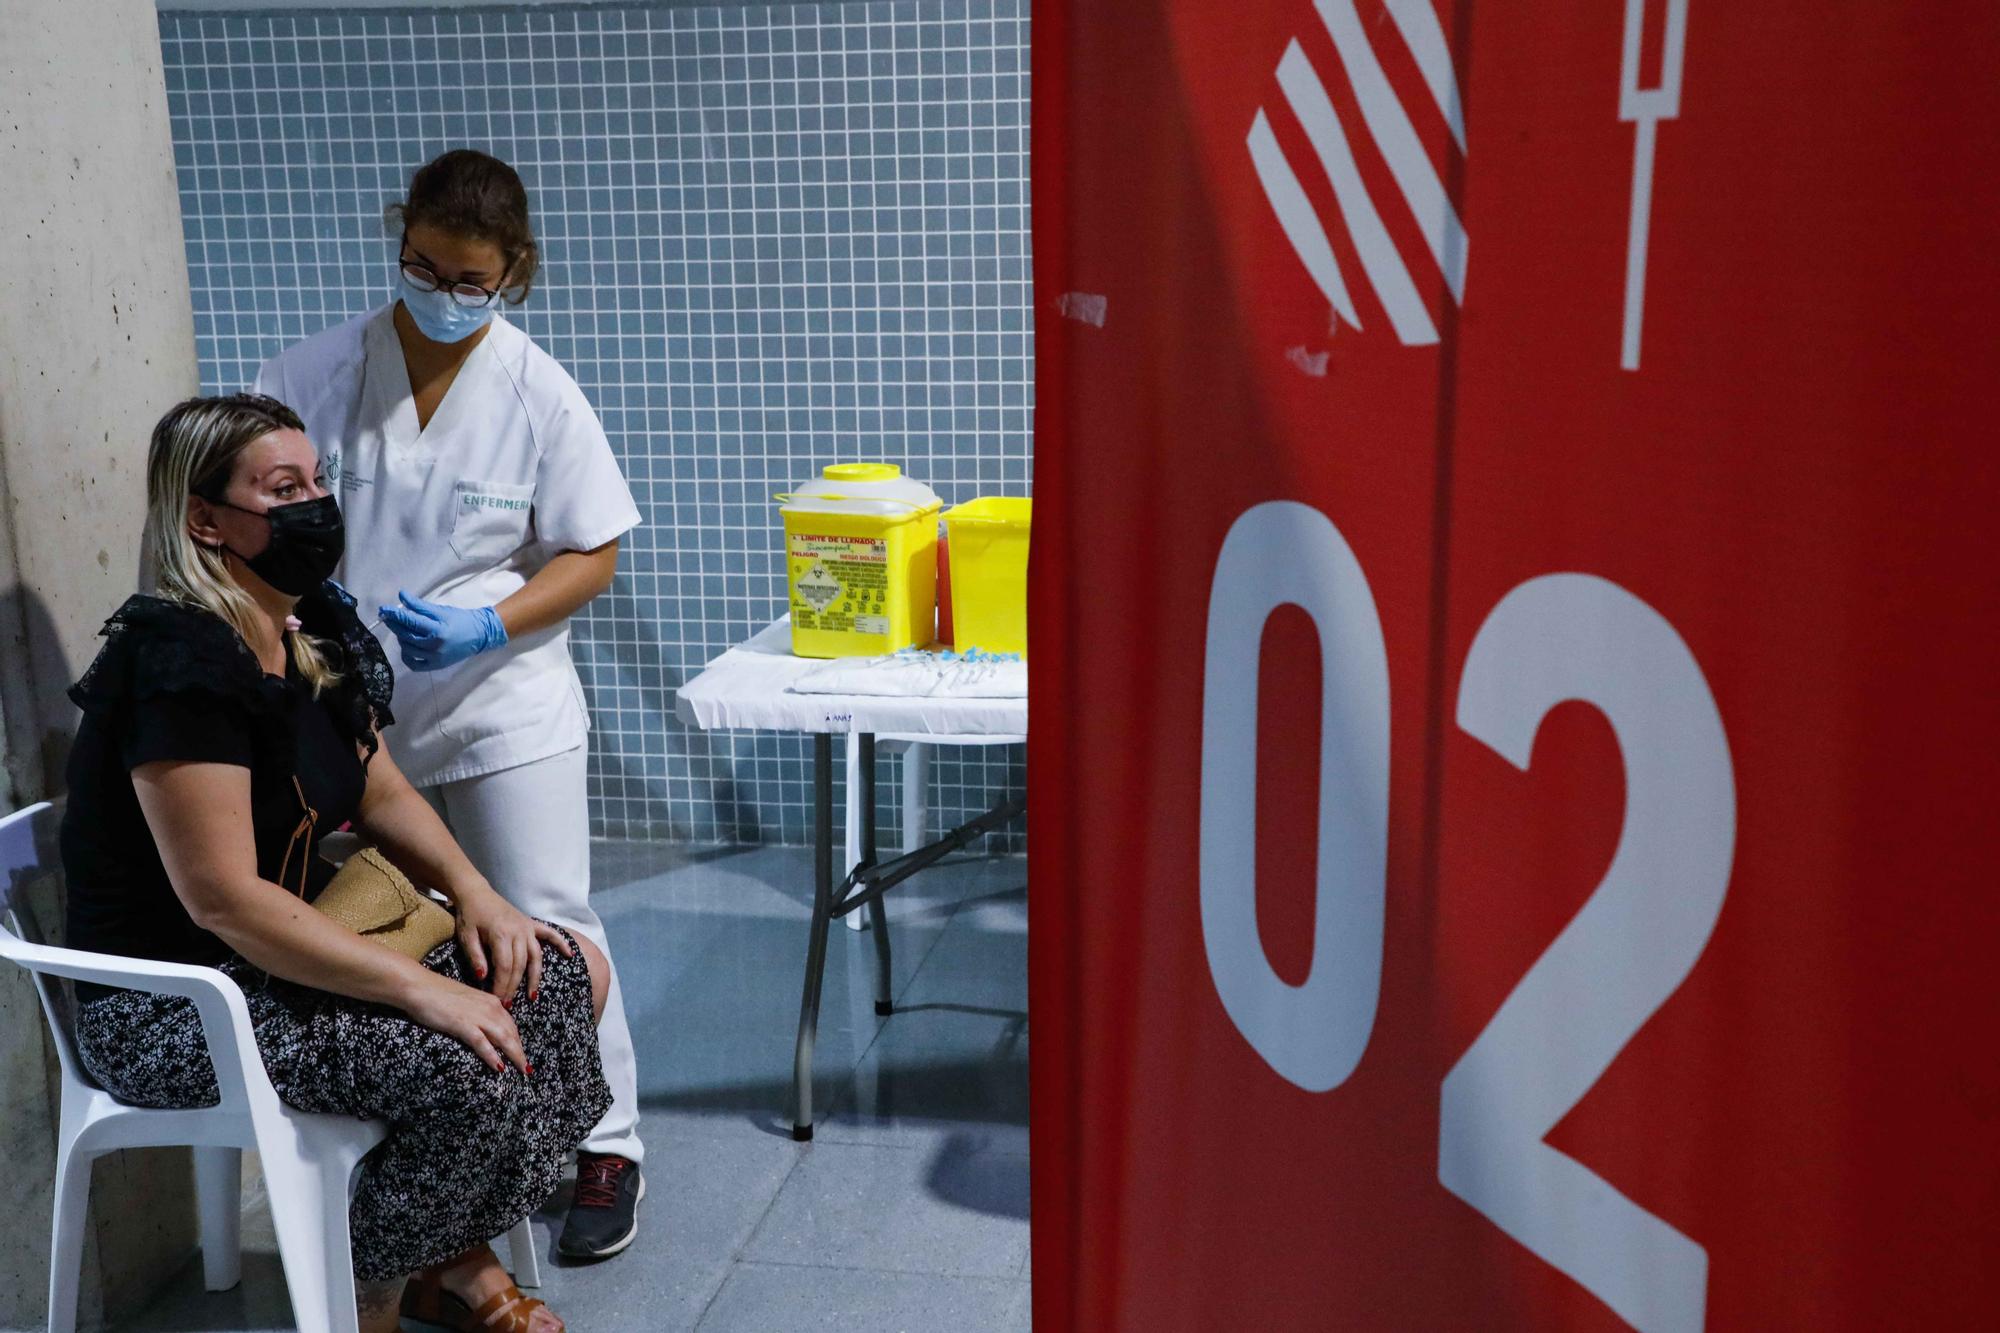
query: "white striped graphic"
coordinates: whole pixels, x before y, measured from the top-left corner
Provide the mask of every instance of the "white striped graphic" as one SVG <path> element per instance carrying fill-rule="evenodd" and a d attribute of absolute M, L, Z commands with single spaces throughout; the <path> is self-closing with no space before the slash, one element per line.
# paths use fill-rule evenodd
<path fill-rule="evenodd" d="M 1400 339 L 1407 344 L 1431 344 L 1438 338 L 1425 306 L 1399 256 L 1364 185 L 1347 138 L 1320 79 L 1296 41 L 1290 42 L 1276 76 L 1331 182 L 1335 198 L 1364 268 Z"/>
<path fill-rule="evenodd" d="M 1368 42 L 1352 0 L 1317 0 L 1316 6 L 1341 58 L 1366 124 L 1421 228 L 1427 244 L 1456 301 L 1462 302 L 1467 237 L 1411 121 L 1395 95 Z"/>
<path fill-rule="evenodd" d="M 1257 111 L 1247 140 L 1254 166 L 1280 223 L 1302 262 L 1332 307 L 1353 328 L 1361 325 L 1325 232 L 1273 134 L 1263 110 Z"/>
<path fill-rule="evenodd" d="M 1467 235 L 1437 169 L 1376 56 L 1353 0 L 1314 0 L 1359 108 L 1365 132 L 1382 156 L 1454 304 L 1463 302 L 1467 259 Z M 1425 300 L 1388 231 L 1362 177 L 1350 139 L 1317 70 L 1296 40 L 1289 42 L 1276 70 L 1277 83 L 1331 186 L 1335 204 L 1366 277 L 1399 339 L 1407 345 L 1435 344 L 1439 337 Z M 1260 107 L 1246 141 L 1260 185 L 1290 245 L 1340 321 L 1359 329 L 1360 322 L 1324 225 Z M 1466 144 L 1462 108 L 1445 34 L 1428 0 L 1382 0 L 1461 152 Z"/>
<path fill-rule="evenodd" d="M 1460 151 L 1465 152 L 1466 142 L 1461 103 L 1448 43 L 1439 20 L 1428 0 L 1383 0 L 1384 6 L 1401 34 L 1454 137 Z"/>

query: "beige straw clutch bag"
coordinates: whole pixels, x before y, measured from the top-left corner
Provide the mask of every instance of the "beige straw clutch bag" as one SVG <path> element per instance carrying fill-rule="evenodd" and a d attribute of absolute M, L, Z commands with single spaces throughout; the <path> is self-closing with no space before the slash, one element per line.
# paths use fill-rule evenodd
<path fill-rule="evenodd" d="M 367 938 L 419 960 L 439 945 L 452 938 L 456 929 L 455 916 L 429 897 L 416 890 L 407 877 L 372 846 L 351 856 L 310 906 Z"/>

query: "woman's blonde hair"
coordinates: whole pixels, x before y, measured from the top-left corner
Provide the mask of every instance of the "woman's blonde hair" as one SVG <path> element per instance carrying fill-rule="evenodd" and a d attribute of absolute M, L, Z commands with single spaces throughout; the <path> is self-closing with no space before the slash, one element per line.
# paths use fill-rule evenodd
<path fill-rule="evenodd" d="M 278 429 L 305 429 L 296 412 L 275 399 L 254 393 L 185 400 L 168 411 L 154 428 L 149 449 L 147 479 L 151 555 L 160 597 L 207 610 L 233 627 L 252 646 L 260 609 L 229 571 L 222 551 L 198 544 L 188 530 L 188 500 L 192 495 L 220 502 L 242 452 L 254 441 Z M 339 680 L 322 641 L 301 631 L 287 631 L 293 662 L 315 696 Z"/>

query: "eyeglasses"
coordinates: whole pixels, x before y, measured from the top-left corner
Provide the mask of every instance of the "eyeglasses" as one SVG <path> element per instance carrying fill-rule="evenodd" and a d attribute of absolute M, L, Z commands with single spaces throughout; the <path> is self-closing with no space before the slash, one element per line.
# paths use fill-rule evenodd
<path fill-rule="evenodd" d="M 498 291 L 465 281 L 447 282 L 423 261 L 399 256 L 399 265 L 404 278 L 420 291 L 446 290 L 456 305 L 468 308 L 479 308 L 489 304 L 499 295 Z"/>

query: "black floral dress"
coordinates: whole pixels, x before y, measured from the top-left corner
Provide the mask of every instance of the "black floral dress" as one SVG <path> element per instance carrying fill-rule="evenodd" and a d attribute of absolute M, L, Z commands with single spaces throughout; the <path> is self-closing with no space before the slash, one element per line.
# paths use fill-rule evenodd
<path fill-rule="evenodd" d="M 252 816 L 260 874 L 314 897 L 331 875 L 316 842 L 358 810 L 377 729 L 389 725 L 392 673 L 343 589 L 330 582 L 298 603 L 297 615 L 343 678 L 316 696 L 297 674 L 268 675 L 235 630 L 207 611 L 152 597 L 134 597 L 105 625 L 106 646 L 70 695 L 85 712 L 71 760 L 62 842 L 69 890 L 68 940 L 74 948 L 217 966 L 243 989 L 263 1062 L 280 1099 L 299 1110 L 387 1121 L 390 1136 L 363 1163 L 350 1214 L 355 1274 L 361 1281 L 385 1281 L 431 1266 L 510 1229 L 554 1190 L 565 1154 L 582 1141 L 611 1103 L 598 1054 L 587 965 L 545 946 L 539 999 L 517 993 L 512 1011 L 534 1073 L 494 1072 L 457 1040 L 416 1024 L 397 1010 L 270 977 L 193 923 L 172 889 L 132 788 L 131 769 L 163 758 L 238 764 L 251 770 Z M 79 985 L 78 1043 L 85 1065 L 107 1092 L 132 1105 L 179 1108 L 215 1104 L 217 1085 L 195 1008 L 183 998 Z M 454 941 L 423 960 L 431 971 L 473 985 L 471 967 Z M 306 857 L 292 843 L 301 822 L 301 798 L 318 813 Z"/>

